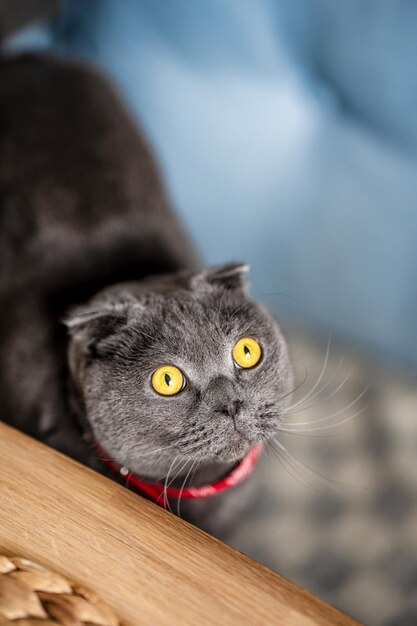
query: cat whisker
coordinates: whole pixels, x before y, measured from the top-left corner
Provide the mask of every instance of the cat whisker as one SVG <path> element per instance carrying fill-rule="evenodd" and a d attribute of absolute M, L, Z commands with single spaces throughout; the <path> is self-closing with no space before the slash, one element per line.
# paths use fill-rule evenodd
<path fill-rule="evenodd" d="M 157 345 L 164 349 L 166 349 L 167 345 L 171 345 L 172 347 L 172 342 L 170 341 L 168 337 L 158 337 L 151 335 L 140 329 L 136 328 L 134 330 L 135 333 L 138 333 L 145 337 L 146 337 L 151 340 Z"/>
<path fill-rule="evenodd" d="M 286 298 L 293 301 L 293 302 L 297 302 L 296 298 L 293 297 L 287 294 L 280 292 L 267 292 L 265 293 L 259 294 L 255 294 L 254 298 L 259 299 L 270 296 L 278 296 Z"/>
<path fill-rule="evenodd" d="M 286 429 L 282 429 L 278 427 L 278 431 L 283 433 L 288 434 L 299 437 L 319 438 L 322 439 L 327 438 L 332 439 L 339 438 L 344 435 L 344 433 L 324 434 L 311 434 L 308 430 L 292 431 Z M 320 430 L 326 430 L 326 427 L 324 427 Z M 353 418 L 354 416 L 350 416 Z M 275 433 L 276 435 L 276 430 Z"/>
<path fill-rule="evenodd" d="M 286 458 L 282 454 L 279 449 L 276 449 L 271 440 L 266 440 L 270 448 L 275 454 L 276 457 L 280 464 L 290 476 L 305 487 L 315 489 L 315 488 L 291 462 Z M 288 469 L 288 465 L 292 470 Z M 285 466 L 284 461 L 286 464 Z"/>
<path fill-rule="evenodd" d="M 165 478 L 164 486 L 162 494 L 161 494 L 156 501 L 157 504 L 161 496 L 162 495 L 164 504 L 167 506 L 171 513 L 172 513 L 172 511 L 167 495 L 168 481 L 170 473 L 174 466 L 179 456 L 175 456 L 169 468 Z"/>
<path fill-rule="evenodd" d="M 272 441 L 278 446 L 280 450 L 291 458 L 297 466 L 301 466 L 305 470 L 306 470 L 312 475 L 320 480 L 320 482 L 328 483 L 327 486 L 334 486 L 333 488 L 338 491 L 340 490 L 335 488 L 341 486 L 345 487 L 363 489 L 362 486 L 355 485 L 338 481 L 328 477 L 323 474 L 312 468 L 308 465 L 302 462 L 296 457 L 287 450 L 287 449 L 278 439 L 274 438 Z"/>
<path fill-rule="evenodd" d="M 150 451 L 143 454 L 138 454 L 139 458 L 142 459 L 146 457 L 175 447 L 171 445 L 170 446 L 162 447 L 155 450 Z M 103 462 L 104 464 L 108 459 L 108 457 L 100 456 L 98 453 L 95 458 L 96 458 Z M 153 462 L 151 463 L 150 468 L 157 462 L 158 458 L 155 458 Z M 135 476 L 141 477 L 140 475 L 135 472 Z M 165 476 L 161 477 L 164 478 Z M 144 479 L 143 476 L 142 479 Z"/>
<path fill-rule="evenodd" d="M 202 460 L 200 459 L 195 459 L 196 463 L 196 465 L 189 481 L 190 486 L 194 481 L 198 471 L 200 469 L 202 462 Z"/>
<path fill-rule="evenodd" d="M 311 397 L 311 396 L 316 390 L 321 383 L 323 379 L 327 366 L 329 357 L 331 341 L 331 333 L 329 333 L 329 337 L 325 356 L 323 365 L 320 373 L 318 378 L 316 382 L 312 388 L 306 395 L 306 396 L 294 404 L 287 407 L 287 411 L 295 408 L 301 405 Z"/>
<path fill-rule="evenodd" d="M 287 427 L 289 429 L 307 426 L 308 428 L 312 425 L 329 421 L 342 414 L 357 403 L 366 393 L 370 389 L 370 384 L 368 384 L 355 399 L 344 408 L 329 416 L 324 417 L 317 420 L 312 421 L 296 422 L 282 422 L 281 426 Z"/>
<path fill-rule="evenodd" d="M 271 476 L 272 468 L 270 452 L 270 447 L 272 450 L 272 448 L 268 439 L 267 436 L 262 433 L 260 434 L 261 438 L 263 441 L 265 445 L 264 449 L 265 449 L 267 455 L 268 463 L 268 467 L 269 477 Z M 279 455 L 276 456 L 279 458 Z"/>
<path fill-rule="evenodd" d="M 356 417 L 362 413 L 363 413 L 367 406 L 363 406 L 360 410 L 353 414 L 335 423 L 332 423 L 325 426 L 309 428 L 303 428 L 300 430 L 292 430 L 288 428 L 283 428 L 279 427 L 279 432 L 284 432 L 290 434 L 302 434 L 309 433 L 326 430 L 333 428 L 338 427 L 348 422 Z M 315 421 L 317 422 L 311 422 L 314 423 L 321 421 L 319 420 Z"/>
<path fill-rule="evenodd" d="M 257 423 L 256 425 L 259 431 L 263 431 L 260 436 L 264 438 L 270 437 L 276 435 L 278 431 L 297 436 L 311 437 L 322 438 L 336 438 L 341 437 L 344 433 L 338 433 L 321 435 L 319 434 L 315 435 L 306 433 L 304 430 L 296 431 L 291 431 L 284 429 L 280 428 L 280 426 L 276 427 L 266 427 L 261 423 Z"/>
<path fill-rule="evenodd" d="M 352 371 L 349 372 L 335 390 L 329 395 L 320 400 L 320 404 L 326 402 L 335 396 L 343 387 L 350 378 Z M 294 411 L 291 410 L 289 411 L 285 409 L 283 411 L 284 414 L 287 415 L 295 414 L 306 411 L 317 406 L 318 402 L 314 404 L 310 405 Z M 309 398 L 309 402 L 313 397 L 315 397 L 322 393 L 324 389 L 328 386 L 328 383 L 325 385 L 312 396 Z M 335 377 L 333 375 L 332 379 Z"/>
<path fill-rule="evenodd" d="M 186 467 L 189 462 L 189 459 L 186 459 L 179 469 L 176 473 L 167 484 L 167 487 L 171 486 Z"/>
<path fill-rule="evenodd" d="M 306 367 L 304 366 L 305 373 L 302 381 L 284 395 L 279 398 L 278 397 L 278 401 L 281 401 L 289 396 L 299 389 L 304 385 L 308 378 L 308 372 Z"/>
<path fill-rule="evenodd" d="M 250 303 L 248 302 L 242 305 L 235 311 L 233 313 L 230 317 L 230 321 L 231 321 L 237 316 L 239 312 L 250 306 Z"/>
<path fill-rule="evenodd" d="M 162 345 L 163 344 L 162 339 L 154 336 L 147 333 L 141 329 L 135 328 L 135 332 L 137 332 L 150 339 L 160 345 Z"/>
<path fill-rule="evenodd" d="M 177 514 L 179 518 L 180 516 L 180 509 L 181 497 L 186 484 L 187 480 L 191 473 L 191 472 L 196 464 L 197 460 L 194 460 L 191 465 L 185 477 L 181 488 L 178 496 L 177 509 Z"/>
<path fill-rule="evenodd" d="M 201 463 L 201 460 L 196 460 L 196 466 L 190 479 L 190 485 L 194 480 L 197 472 L 200 467 Z"/>

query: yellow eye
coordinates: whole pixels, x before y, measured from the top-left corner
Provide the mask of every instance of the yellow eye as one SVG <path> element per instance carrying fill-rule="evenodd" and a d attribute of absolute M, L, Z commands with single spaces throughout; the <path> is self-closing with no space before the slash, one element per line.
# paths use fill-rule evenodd
<path fill-rule="evenodd" d="M 151 381 L 153 389 L 158 393 L 165 396 L 170 396 L 178 394 L 183 389 L 185 382 L 182 372 L 175 366 L 166 365 L 159 368 L 153 373 Z"/>
<path fill-rule="evenodd" d="M 252 368 L 258 363 L 262 355 L 261 347 L 255 339 L 249 337 L 245 337 L 237 341 L 233 349 L 232 354 L 234 360 L 237 365 L 243 368 Z"/>

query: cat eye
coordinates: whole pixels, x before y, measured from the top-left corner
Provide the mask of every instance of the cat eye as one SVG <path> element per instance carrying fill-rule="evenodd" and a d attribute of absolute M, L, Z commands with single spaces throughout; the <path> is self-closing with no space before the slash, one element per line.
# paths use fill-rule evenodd
<path fill-rule="evenodd" d="M 151 383 L 153 388 L 158 394 L 166 396 L 172 396 L 178 394 L 185 386 L 186 381 L 181 371 L 176 366 L 166 365 L 159 368 L 152 374 Z"/>
<path fill-rule="evenodd" d="M 248 369 L 253 367 L 258 364 L 262 355 L 262 351 L 261 347 L 257 341 L 250 337 L 243 337 L 235 345 L 232 352 L 232 355 L 235 362 L 239 367 Z"/>

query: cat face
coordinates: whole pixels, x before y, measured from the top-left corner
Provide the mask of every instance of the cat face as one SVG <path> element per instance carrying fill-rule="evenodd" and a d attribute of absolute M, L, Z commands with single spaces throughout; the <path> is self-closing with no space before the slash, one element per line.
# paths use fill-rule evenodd
<path fill-rule="evenodd" d="M 245 266 L 229 265 L 192 275 L 182 273 L 141 283 L 117 286 L 99 296 L 83 311 L 78 311 L 68 322 L 70 333 L 70 366 L 83 397 L 88 421 L 98 442 L 117 461 L 135 471 L 146 472 L 157 461 L 175 459 L 230 462 L 241 458 L 252 445 L 276 431 L 290 391 L 291 374 L 285 342 L 277 325 L 261 306 L 248 298 L 244 282 Z"/>

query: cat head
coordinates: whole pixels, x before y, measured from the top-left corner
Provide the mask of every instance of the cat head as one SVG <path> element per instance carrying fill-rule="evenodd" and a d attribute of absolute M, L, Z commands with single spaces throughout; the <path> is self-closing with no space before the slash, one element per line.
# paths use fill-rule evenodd
<path fill-rule="evenodd" d="M 118 285 L 102 292 L 83 308 L 74 312 L 67 322 L 70 337 L 69 350 L 70 370 L 82 397 L 87 419 L 97 441 L 117 462 L 143 475 L 152 475 L 175 459 L 232 462 L 242 457 L 253 444 L 276 432 L 289 395 L 292 379 L 286 345 L 278 325 L 260 305 L 249 298 L 246 286 L 247 266 L 231 264 L 207 269 L 198 273 L 181 272 L 135 283 Z"/>

